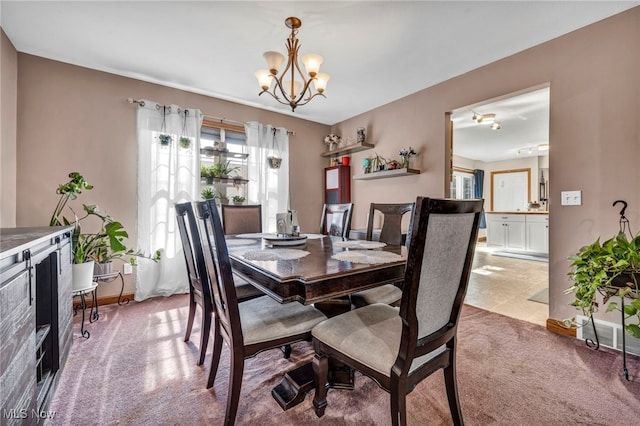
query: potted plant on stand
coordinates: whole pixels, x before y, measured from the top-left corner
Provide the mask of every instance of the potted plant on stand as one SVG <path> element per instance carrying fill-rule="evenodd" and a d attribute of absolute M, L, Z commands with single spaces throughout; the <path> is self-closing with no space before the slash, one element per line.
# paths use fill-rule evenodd
<path fill-rule="evenodd" d="M 73 282 L 73 289 L 78 291 L 92 287 L 95 264 L 107 263 L 115 259 L 123 260 L 127 256 L 132 264 L 136 264 L 136 257 L 147 257 L 154 261 L 158 261 L 160 257 L 160 251 L 156 251 L 154 255 L 150 257 L 139 251 L 127 248 L 125 244 L 128 234 L 121 223 L 112 219 L 109 215 L 100 213 L 97 206 L 83 205 L 85 215 L 79 219 L 71 207 L 67 207 L 74 215 L 74 220 L 70 221 L 61 214 L 70 199 L 75 200 L 84 189 L 89 190 L 93 188 L 79 173 L 73 172 L 68 175 L 72 179 L 66 184 L 59 185 L 56 192 L 61 195 L 50 220 L 50 226 L 69 225 L 74 225 L 72 238 Z M 100 226 L 98 231 L 94 233 L 83 233 L 81 229 L 81 222 L 90 217 L 97 218 Z M 103 272 L 99 268 L 98 273 Z"/>
<path fill-rule="evenodd" d="M 602 295 L 602 304 L 607 305 L 606 312 L 620 309 L 616 301 L 611 300 L 612 296 L 627 297 L 632 301 L 624 306 L 624 313 L 626 322 L 625 329 L 632 336 L 640 339 L 640 235 L 630 238 L 623 232 L 619 232 L 616 236 L 601 243 L 599 237 L 595 242 L 580 249 L 576 254 L 569 257 L 572 262 L 569 276 L 573 283 L 566 293 L 575 295 L 571 305 L 582 311 L 584 315 L 592 319 L 593 314 L 599 310 L 598 295 Z"/>

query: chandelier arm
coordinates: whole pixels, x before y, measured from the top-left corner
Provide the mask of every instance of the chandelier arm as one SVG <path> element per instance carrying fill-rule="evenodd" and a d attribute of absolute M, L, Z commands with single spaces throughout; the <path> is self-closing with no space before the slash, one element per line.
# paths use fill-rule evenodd
<path fill-rule="evenodd" d="M 275 85 L 273 89 L 273 93 L 269 92 L 276 99 L 280 102 L 284 104 L 290 104 L 290 99 L 283 87 L 281 79 L 274 76 L 273 75 L 273 79 L 274 79 L 276 84 Z M 280 101 L 276 93 L 276 88 L 278 88 L 282 96 L 286 99 L 287 103 Z"/>
<path fill-rule="evenodd" d="M 302 102 L 297 103 L 297 106 L 301 106 L 306 104 L 312 99 L 317 96 L 321 96 L 325 98 L 327 97 L 322 93 L 316 93 L 314 94 L 308 98 L 304 99 L 304 101 Z"/>
<path fill-rule="evenodd" d="M 280 99 L 277 95 L 267 90 L 264 90 L 260 92 L 258 96 L 263 95 L 261 94 L 266 93 L 270 95 L 277 101 L 282 104 L 286 105 L 290 105 L 290 102 L 285 102 Z"/>

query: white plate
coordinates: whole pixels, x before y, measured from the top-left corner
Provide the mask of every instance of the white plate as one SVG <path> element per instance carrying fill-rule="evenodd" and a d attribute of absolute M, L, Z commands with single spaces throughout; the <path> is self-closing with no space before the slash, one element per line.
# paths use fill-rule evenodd
<path fill-rule="evenodd" d="M 301 245 L 305 243 L 308 237 L 306 235 L 302 235 L 297 237 L 263 237 L 263 240 L 268 244 L 275 246 L 286 246 Z"/>

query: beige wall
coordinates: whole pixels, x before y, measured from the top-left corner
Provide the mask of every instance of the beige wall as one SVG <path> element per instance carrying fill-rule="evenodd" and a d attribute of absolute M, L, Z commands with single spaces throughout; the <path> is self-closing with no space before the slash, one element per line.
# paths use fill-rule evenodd
<path fill-rule="evenodd" d="M 17 54 L 16 50 L 4 31 L 0 29 L 0 161 L 0 227 L 16 227 L 16 169 L 17 165 L 16 150 L 16 115 L 17 93 Z"/>
<path fill-rule="evenodd" d="M 68 180 L 67 173 L 79 170 L 95 188 L 82 194 L 75 207 L 82 211 L 81 203 L 96 204 L 121 221 L 132 237 L 129 242 L 135 245 L 136 201 L 136 109 L 126 98 L 147 99 L 163 103 L 201 109 L 205 115 L 224 117 L 242 122 L 254 120 L 288 128 L 297 132 L 290 140 L 291 206 L 300 212 L 301 229 L 316 233 L 319 226 L 323 195 L 323 175 L 324 159 L 320 155 L 325 148 L 322 140 L 329 130 L 328 126 L 208 97 L 20 53 L 18 57 L 18 135 L 17 226 L 46 225 L 57 201 L 56 186 Z M 106 284 L 100 288 L 101 296 L 117 294 L 118 286 Z M 132 292 L 134 287 L 131 276 L 127 276 L 125 292 Z"/>
<path fill-rule="evenodd" d="M 550 153 L 549 166 L 553 179 L 550 183 L 550 318 L 562 319 L 575 315 L 576 311 L 568 304 L 572 298 L 563 292 L 570 284 L 566 275 L 569 270 L 568 256 L 599 236 L 608 237 L 618 231 L 618 209 L 610 206 L 615 199 L 624 199 L 629 203 L 627 215 L 635 232 L 640 229 L 640 131 L 640 6 L 626 12 L 447 81 L 333 126 L 332 133 L 354 136 L 356 127 L 367 127 L 369 140 L 375 144 L 375 152 L 386 157 L 396 157 L 400 148 L 411 145 L 419 151 L 416 164 L 423 172 L 417 176 L 354 182 L 353 199 L 355 203 L 354 226 L 361 226 L 366 216 L 366 206 L 373 201 L 409 201 L 420 195 L 440 197 L 445 194 L 448 160 L 445 139 L 446 122 L 444 114 L 458 108 L 544 84 L 550 84 Z M 583 190 L 583 206 L 560 206 L 560 193 L 564 190 Z M 372 152 L 366 151 L 353 155 L 353 162 L 356 166 Z M 608 320 L 619 321 L 618 316 L 611 314 Z"/>

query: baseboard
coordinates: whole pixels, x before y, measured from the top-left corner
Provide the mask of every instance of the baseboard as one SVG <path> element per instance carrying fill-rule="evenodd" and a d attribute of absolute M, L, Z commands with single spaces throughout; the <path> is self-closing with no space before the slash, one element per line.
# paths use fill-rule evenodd
<path fill-rule="evenodd" d="M 557 334 L 563 335 L 576 338 L 577 334 L 576 327 L 575 325 L 568 327 L 563 323 L 565 322 L 556 319 L 548 318 L 546 322 L 546 329 Z"/>
<path fill-rule="evenodd" d="M 119 299 L 118 295 L 109 296 L 99 297 L 97 301 L 98 306 L 100 306 L 118 303 L 118 299 Z M 124 294 L 120 297 L 121 302 L 127 299 L 131 301 L 134 297 L 134 293 L 128 293 Z M 86 307 L 90 309 L 93 305 L 93 302 L 91 298 L 87 296 L 86 301 Z M 78 298 L 73 298 L 73 305 L 74 309 L 78 309 L 80 305 Z"/>

